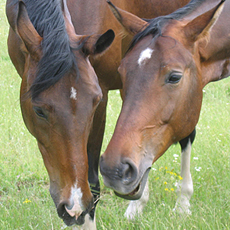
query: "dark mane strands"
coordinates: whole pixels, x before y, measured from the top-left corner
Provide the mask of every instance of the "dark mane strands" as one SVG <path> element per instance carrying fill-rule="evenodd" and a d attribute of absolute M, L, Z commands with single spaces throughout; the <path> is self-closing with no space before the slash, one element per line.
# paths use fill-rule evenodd
<path fill-rule="evenodd" d="M 136 43 L 146 36 L 151 34 L 154 36 L 153 37 L 162 35 L 161 32 L 162 27 L 164 26 L 167 21 L 173 19 L 178 20 L 184 16 L 190 13 L 204 2 L 207 0 L 191 0 L 188 4 L 172 13 L 168 15 L 158 17 L 150 20 L 145 20 L 148 21 L 150 23 L 143 31 L 135 35 L 127 52 L 131 50 L 135 45 Z"/>
<path fill-rule="evenodd" d="M 35 80 L 32 85 L 29 92 L 30 92 L 33 99 L 39 95 L 39 94 L 53 85 L 65 75 L 73 66 L 77 67 L 76 64 L 74 55 L 70 47 L 68 35 L 65 28 L 65 23 L 61 8 L 61 4 L 56 0 L 24 0 L 30 19 L 38 33 L 43 38 L 41 46 L 43 55 L 38 65 L 37 75 Z"/>

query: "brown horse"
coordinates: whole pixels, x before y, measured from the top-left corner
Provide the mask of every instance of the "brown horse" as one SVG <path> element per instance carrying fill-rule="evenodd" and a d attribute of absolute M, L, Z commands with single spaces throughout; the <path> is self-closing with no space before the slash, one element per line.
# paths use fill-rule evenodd
<path fill-rule="evenodd" d="M 193 186 L 190 171 L 190 156 L 191 144 L 195 136 L 194 130 L 199 117 L 202 101 L 202 90 L 208 82 L 220 80 L 228 76 L 230 72 L 230 41 L 229 37 L 230 31 L 230 3 L 218 0 L 192 0 L 189 4 L 171 14 L 146 21 L 115 7 L 110 3 L 114 15 L 127 31 L 137 31 L 142 28 L 140 32 L 136 34 L 130 47 L 119 68 L 123 84 L 123 106 L 112 138 L 105 152 L 101 157 L 100 168 L 104 179 L 105 185 L 113 189 L 117 195 L 127 199 L 137 199 L 142 196 L 151 166 L 173 143 L 180 142 L 182 149 L 182 158 L 181 175 L 183 179 L 181 186 L 178 191 L 179 196 L 175 207 L 181 212 L 190 213 L 189 206 L 189 200 L 193 192 Z M 132 216 L 131 209 L 128 215 Z"/>
<path fill-rule="evenodd" d="M 105 0 L 92 1 L 88 0 L 68 0 L 67 2 L 75 30 L 79 34 L 102 33 L 111 28 L 116 34 L 114 41 L 108 50 L 103 55 L 97 56 L 90 56 L 90 60 L 98 77 L 100 86 L 103 93 L 103 98 L 96 110 L 93 123 L 89 138 L 87 147 L 89 170 L 89 181 L 94 194 L 100 194 L 100 188 L 98 176 L 98 165 L 106 118 L 106 108 L 109 90 L 118 89 L 122 89 L 122 83 L 119 72 L 117 70 L 120 64 L 121 59 L 127 50 L 135 32 L 137 31 L 125 31 L 112 14 Z M 183 6 L 189 2 L 189 0 L 171 0 L 169 5 L 167 0 L 143 0 L 145 1 L 114 0 L 113 3 L 117 5 L 117 6 L 143 18 L 153 18 L 162 15 L 168 14 Z"/>
<path fill-rule="evenodd" d="M 75 224 L 82 224 L 85 220 L 85 216 L 89 211 L 89 218 L 93 223 L 95 207 L 100 191 L 98 176 L 98 165 L 105 124 L 105 118 L 108 90 L 122 88 L 122 82 L 117 69 L 133 35 L 129 35 L 116 20 L 109 8 L 105 0 L 96 1 L 74 0 L 67 0 L 70 15 L 67 8 L 63 6 L 64 18 L 57 1 L 7 0 L 7 16 L 11 27 L 8 42 L 9 53 L 15 67 L 22 78 L 21 97 L 21 106 L 24 120 L 29 130 L 36 138 L 50 178 L 50 193 L 54 200 L 59 215 L 67 225 Z M 150 18 L 169 13 L 186 4 L 189 0 L 172 0 L 169 7 L 165 7 L 167 0 L 124 1 L 116 0 L 115 4 L 141 17 Z M 108 51 L 103 52 L 111 43 L 114 36 L 110 28 L 114 30 L 116 34 L 115 40 Z M 88 61 L 88 56 L 99 79 L 99 84 L 94 72 Z M 92 193 L 94 197 L 94 206 L 92 210 Z M 101 36 L 91 35 L 106 33 Z M 103 92 L 103 97 L 98 107 L 97 106 L 102 96 Z M 92 228 L 85 224 L 86 228 Z M 88 34 L 93 36 L 84 36 Z"/>
<path fill-rule="evenodd" d="M 75 33 L 65 1 L 63 5 L 55 0 L 44 1 L 28 0 L 20 1 L 16 0 L 7 0 L 6 11 L 10 27 L 8 42 L 9 54 L 14 65 L 22 79 L 20 96 L 23 119 L 28 129 L 37 140 L 50 180 L 50 193 L 57 208 L 58 215 L 62 218 L 67 225 L 82 224 L 86 214 L 92 212 L 94 200 L 88 182 L 87 142 L 95 109 L 102 98 L 102 93 L 95 73 L 88 59 L 88 55 L 95 55 L 101 53 L 110 45 L 114 38 L 114 34 L 111 30 L 102 35 L 80 36 Z"/>

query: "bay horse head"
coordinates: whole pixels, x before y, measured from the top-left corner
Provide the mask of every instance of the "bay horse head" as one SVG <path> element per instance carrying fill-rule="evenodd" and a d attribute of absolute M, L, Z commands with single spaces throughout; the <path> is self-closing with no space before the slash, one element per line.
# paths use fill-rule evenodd
<path fill-rule="evenodd" d="M 127 33 L 133 33 L 135 36 L 130 48 L 123 59 L 119 68 L 123 84 L 123 103 L 121 112 L 116 125 L 114 133 L 109 144 L 100 161 L 100 168 L 105 185 L 113 189 L 117 195 L 127 199 L 139 199 L 142 195 L 151 165 L 173 144 L 190 135 L 193 131 L 198 121 L 202 102 L 202 89 L 209 82 L 202 73 L 204 50 L 210 38 L 210 34 L 223 8 L 223 2 L 206 1 L 205 9 L 196 14 L 199 7 L 204 7 L 201 1 L 191 1 L 188 5 L 169 15 L 163 16 L 147 21 L 141 19 L 114 6 L 109 2 L 111 8 L 119 22 L 123 25 Z"/>
<path fill-rule="evenodd" d="M 50 178 L 50 193 L 56 206 L 59 217 L 68 225 L 83 224 L 85 215 L 89 213 L 93 215 L 92 211 L 94 200 L 88 181 L 88 171 L 87 142 L 95 110 L 102 97 L 102 93 L 95 73 L 89 61 L 89 55 L 95 55 L 104 51 L 112 42 L 115 34 L 110 30 L 102 35 L 95 35 L 85 36 L 76 34 L 65 1 L 61 5 L 57 0 L 45 1 L 35 1 L 27 0 L 23 1 L 13 0 L 8 0 L 6 10 L 9 23 L 11 27 L 8 40 L 8 48 L 11 59 L 22 79 L 20 96 L 21 108 L 24 121 L 29 131 L 36 139 Z"/>

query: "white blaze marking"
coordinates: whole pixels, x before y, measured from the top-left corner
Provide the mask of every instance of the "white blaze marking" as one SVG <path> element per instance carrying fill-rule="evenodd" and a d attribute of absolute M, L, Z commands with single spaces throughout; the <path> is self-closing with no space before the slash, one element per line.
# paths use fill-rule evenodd
<path fill-rule="evenodd" d="M 77 100 L 77 90 L 73 87 L 71 87 L 70 96 L 71 99 Z"/>
<path fill-rule="evenodd" d="M 147 60 L 150 59 L 152 54 L 153 50 L 149 48 L 147 48 L 141 52 L 138 60 L 138 64 L 141 65 Z"/>
<path fill-rule="evenodd" d="M 82 193 L 81 188 L 77 188 L 77 184 L 75 184 L 74 187 L 71 188 L 70 201 L 70 205 L 74 205 L 71 208 L 67 207 L 66 206 L 66 210 L 69 214 L 69 215 L 73 217 L 74 216 L 78 217 L 83 211 L 82 197 L 83 194 Z"/>

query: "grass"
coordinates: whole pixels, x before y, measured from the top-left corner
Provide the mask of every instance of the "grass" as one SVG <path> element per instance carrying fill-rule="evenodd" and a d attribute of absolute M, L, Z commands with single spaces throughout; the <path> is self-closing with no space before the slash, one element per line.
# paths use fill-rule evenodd
<path fill-rule="evenodd" d="M 129 223 L 123 216 L 129 202 L 117 197 L 101 183 L 102 187 L 102 197 L 97 209 L 97 226 L 99 230 L 142 229 L 173 229 L 177 230 L 192 229 L 230 229 L 230 190 L 229 186 L 230 174 L 230 78 L 216 83 L 209 84 L 205 89 L 202 111 L 197 128 L 197 136 L 193 146 L 191 168 L 194 185 L 194 194 L 191 200 L 192 215 L 184 219 L 172 213 L 176 198 L 174 183 L 179 180 L 180 164 L 180 149 L 178 145 L 172 146 L 153 166 L 149 176 L 150 180 L 150 200 L 141 217 Z M 0 107 L 0 210 L 0 229 L 8 230 L 17 229 L 37 229 L 41 230 L 64 229 L 64 224 L 58 217 L 52 200 L 49 194 L 49 180 L 40 153 L 37 148 L 36 141 L 28 132 L 23 122 L 20 110 L 19 101 L 20 79 L 11 63 L 7 53 L 6 41 L 8 30 L 4 9 L 5 1 L 0 0 L 0 96 L 1 100 Z M 108 114 L 106 130 L 103 146 L 103 152 L 112 135 L 115 123 L 120 110 L 121 103 L 118 91 L 112 91 L 110 97 L 107 114 Z"/>

